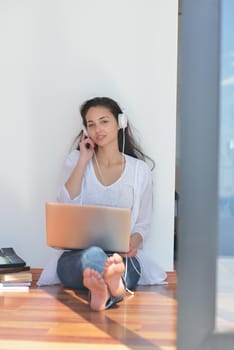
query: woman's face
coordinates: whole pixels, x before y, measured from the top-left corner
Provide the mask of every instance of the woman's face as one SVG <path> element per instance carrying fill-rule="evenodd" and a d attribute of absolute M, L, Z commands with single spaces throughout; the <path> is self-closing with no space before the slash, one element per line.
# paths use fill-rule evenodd
<path fill-rule="evenodd" d="M 116 119 L 109 109 L 105 107 L 101 106 L 91 107 L 88 111 L 86 115 L 87 130 L 90 138 L 94 141 L 94 143 L 101 147 L 109 144 L 113 142 L 118 142 L 118 125 Z"/>

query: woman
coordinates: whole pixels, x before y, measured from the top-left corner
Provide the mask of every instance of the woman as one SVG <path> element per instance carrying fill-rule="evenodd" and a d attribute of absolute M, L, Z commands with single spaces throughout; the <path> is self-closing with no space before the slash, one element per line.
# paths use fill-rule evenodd
<path fill-rule="evenodd" d="M 66 288 L 78 289 L 86 287 L 89 291 L 91 309 L 97 311 L 108 308 L 123 298 L 127 290 L 134 289 L 138 283 L 146 284 L 161 283 L 165 280 L 167 274 L 150 261 L 144 248 L 144 241 L 149 233 L 152 210 L 152 179 L 150 169 L 145 161 L 146 157 L 137 145 L 132 135 L 128 121 L 117 103 L 112 99 L 105 97 L 96 97 L 85 102 L 80 109 L 84 130 L 78 136 L 78 147 L 70 153 L 66 161 L 64 175 L 64 183 L 58 194 L 58 201 L 89 205 L 98 205 L 131 208 L 131 233 L 129 250 L 125 257 L 116 253 L 110 256 L 105 253 L 100 247 L 91 247 L 84 250 L 63 252 L 57 263 L 57 272 L 59 279 Z"/>

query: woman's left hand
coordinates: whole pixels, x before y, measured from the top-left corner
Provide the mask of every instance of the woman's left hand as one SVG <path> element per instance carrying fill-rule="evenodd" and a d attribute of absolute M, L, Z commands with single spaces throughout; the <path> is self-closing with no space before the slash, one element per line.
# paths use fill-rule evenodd
<path fill-rule="evenodd" d="M 133 233 L 130 237 L 130 246 L 128 254 L 127 252 L 127 257 L 131 257 L 136 256 L 137 252 L 137 251 L 139 247 L 142 242 L 142 237 L 139 233 L 135 232 L 137 233 Z"/>

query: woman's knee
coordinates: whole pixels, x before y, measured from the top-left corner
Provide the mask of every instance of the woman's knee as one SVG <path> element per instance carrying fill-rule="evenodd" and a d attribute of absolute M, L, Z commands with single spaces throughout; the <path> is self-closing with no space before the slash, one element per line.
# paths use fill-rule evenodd
<path fill-rule="evenodd" d="M 83 284 L 82 283 L 82 268 L 80 260 L 80 256 L 81 256 L 79 251 L 70 251 L 68 252 L 64 252 L 64 253 L 60 258 L 57 265 L 57 272 L 60 279 L 64 286 L 68 288 L 79 289 L 77 288 L 82 288 Z"/>
<path fill-rule="evenodd" d="M 87 268 L 91 268 L 94 269 L 100 273 L 102 273 L 107 256 L 103 249 L 97 246 L 91 246 L 83 251 L 82 257 L 81 259 L 83 270 Z"/>

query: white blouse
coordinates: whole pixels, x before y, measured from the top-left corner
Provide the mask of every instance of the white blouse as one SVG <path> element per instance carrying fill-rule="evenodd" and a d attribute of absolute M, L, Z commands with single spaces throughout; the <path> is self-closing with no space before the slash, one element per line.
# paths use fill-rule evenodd
<path fill-rule="evenodd" d="M 144 242 L 150 234 L 150 226 L 153 206 L 152 201 L 152 179 L 151 172 L 148 166 L 144 161 L 125 155 L 125 167 L 122 174 L 118 180 L 109 186 L 102 185 L 96 176 L 93 166 L 92 160 L 89 161 L 83 178 L 81 192 L 76 198 L 71 199 L 69 193 L 64 185 L 77 163 L 80 154 L 78 150 L 73 150 L 69 155 L 65 163 L 62 185 L 58 191 L 57 200 L 60 202 L 66 202 L 87 205 L 99 205 L 126 208 L 131 208 L 131 233 L 137 232 L 141 234 L 143 239 L 143 243 L 138 250 L 137 257 L 141 266 L 141 276 L 138 284 L 161 284 L 167 278 L 166 274 L 148 255 L 144 248 Z M 55 253 L 54 258 L 44 270 L 37 285 L 50 284 L 50 276 L 56 275 L 56 280 L 58 279 L 56 272 L 57 260 L 63 251 L 60 250 Z"/>

